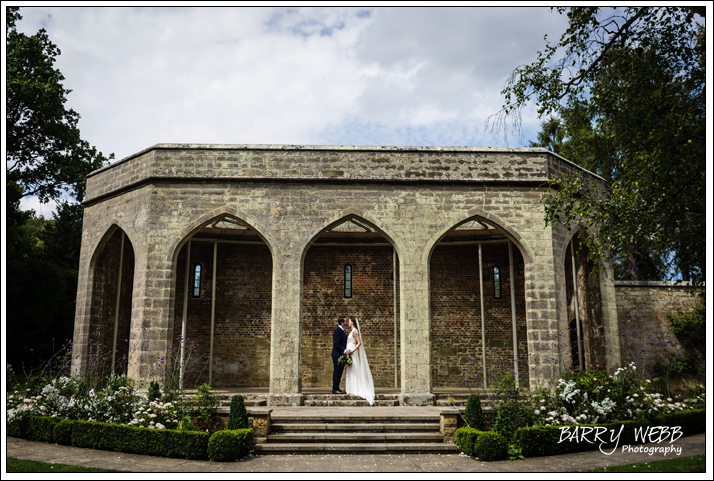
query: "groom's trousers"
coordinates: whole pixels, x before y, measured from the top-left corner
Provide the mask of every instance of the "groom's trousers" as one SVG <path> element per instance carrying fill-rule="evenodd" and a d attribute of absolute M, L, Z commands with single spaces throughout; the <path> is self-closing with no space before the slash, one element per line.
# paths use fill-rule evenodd
<path fill-rule="evenodd" d="M 334 368 L 333 373 L 333 384 L 332 391 L 336 391 L 340 390 L 339 386 L 344 369 L 344 366 L 341 366 L 338 362 L 338 357 L 332 356 L 333 364 Z"/>

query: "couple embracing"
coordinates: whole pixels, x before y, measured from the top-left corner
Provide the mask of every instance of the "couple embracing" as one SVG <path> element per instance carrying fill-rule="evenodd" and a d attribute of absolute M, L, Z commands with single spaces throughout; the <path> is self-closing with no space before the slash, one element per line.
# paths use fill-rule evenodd
<path fill-rule="evenodd" d="M 369 366 L 357 318 L 338 317 L 338 325 L 333 334 L 333 343 L 332 356 L 334 368 L 332 394 L 352 394 L 366 399 L 370 405 L 374 405 L 375 394 L 373 380 Z M 350 355 L 352 359 L 352 365 L 342 366 L 338 361 L 342 355 Z M 346 367 L 345 384 L 345 391 L 340 391 L 339 384 Z M 350 329 L 349 335 L 345 329 Z"/>

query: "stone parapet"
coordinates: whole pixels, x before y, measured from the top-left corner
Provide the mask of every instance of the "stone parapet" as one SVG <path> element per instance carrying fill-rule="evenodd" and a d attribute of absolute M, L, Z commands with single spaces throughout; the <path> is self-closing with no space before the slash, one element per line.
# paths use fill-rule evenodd
<path fill-rule="evenodd" d="M 100 198 L 149 183 L 179 179 L 183 181 L 237 180 L 250 181 L 306 180 L 319 181 L 393 181 L 410 182 L 419 181 L 478 182 L 485 183 L 541 182 L 546 181 L 556 174 L 578 170 L 595 179 L 599 177 L 542 148 L 417 147 L 306 146 L 184 144 L 158 144 L 89 174 L 87 178 L 87 192 L 85 204 L 91 204 Z"/>

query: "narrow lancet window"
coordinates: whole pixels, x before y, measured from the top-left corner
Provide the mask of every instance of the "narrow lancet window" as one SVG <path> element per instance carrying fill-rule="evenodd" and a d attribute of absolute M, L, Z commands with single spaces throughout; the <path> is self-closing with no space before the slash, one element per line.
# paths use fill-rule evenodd
<path fill-rule="evenodd" d="M 200 297 L 201 274 L 201 265 L 197 264 L 194 269 L 193 295 L 193 297 Z"/>
<path fill-rule="evenodd" d="M 344 298 L 352 298 L 352 269 L 351 265 L 347 264 L 344 268 Z"/>
<path fill-rule="evenodd" d="M 501 292 L 501 278 L 500 269 L 497 265 L 493 268 L 494 290 L 494 298 L 499 299 L 502 297 Z"/>

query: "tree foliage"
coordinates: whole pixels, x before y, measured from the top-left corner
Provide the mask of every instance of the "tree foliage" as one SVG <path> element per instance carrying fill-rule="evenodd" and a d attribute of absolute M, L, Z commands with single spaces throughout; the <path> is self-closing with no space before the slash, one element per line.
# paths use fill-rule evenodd
<path fill-rule="evenodd" d="M 53 199 L 59 199 L 63 192 L 67 191 L 80 202 L 84 198 L 85 177 L 88 173 L 105 165 L 113 156 L 105 157 L 86 141 L 81 139 L 78 127 L 79 114 L 65 105 L 70 90 L 64 88 L 62 84 L 64 77 L 54 65 L 57 56 L 62 52 L 51 42 L 44 28 L 31 37 L 17 31 L 16 22 L 22 18 L 17 7 L 7 7 L 6 40 L 7 57 L 6 168 L 8 181 L 20 187 L 21 197 L 36 196 L 43 202 Z"/>
<path fill-rule="evenodd" d="M 64 106 L 70 91 L 62 86 L 64 76 L 53 66 L 60 51 L 50 40 L 44 29 L 31 36 L 18 32 L 15 24 L 22 19 L 18 7 L 7 7 L 6 38 L 7 65 L 6 104 L 6 184 L 7 196 L 5 213 L 7 234 L 6 256 L 7 298 L 7 359 L 17 367 L 23 362 L 27 365 L 49 357 L 52 353 L 54 339 L 56 347 L 72 336 L 81 241 L 83 208 L 81 204 L 66 201 L 61 198 L 68 194 L 78 201 L 84 200 L 85 178 L 88 173 L 105 165 L 114 156 L 105 157 L 80 136 L 78 125 L 80 114 Z M 59 205 L 51 220 L 35 217 L 33 211 L 22 211 L 20 203 L 23 198 L 37 196 L 42 203 L 54 200 Z"/>
<path fill-rule="evenodd" d="M 621 257 L 624 276 L 633 279 L 664 276 L 665 270 L 677 267 L 685 280 L 703 281 L 705 265 L 705 147 L 705 40 L 702 8 L 637 7 L 605 10 L 598 7 L 579 7 L 570 9 L 558 8 L 559 14 L 568 13 L 569 27 L 557 43 L 549 43 L 533 63 L 515 69 L 503 91 L 505 103 L 501 111 L 491 118 L 494 128 L 504 129 L 508 118 L 533 101 L 543 121 L 542 130 L 533 146 L 544 146 L 603 177 L 606 182 L 593 183 L 578 175 L 554 180 L 543 199 L 547 224 L 570 226 L 574 224 L 588 231 L 589 258 L 597 264 L 607 257 Z"/>

